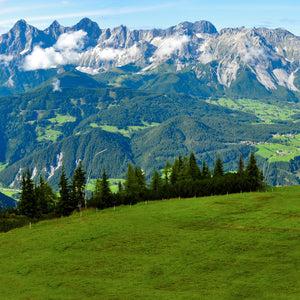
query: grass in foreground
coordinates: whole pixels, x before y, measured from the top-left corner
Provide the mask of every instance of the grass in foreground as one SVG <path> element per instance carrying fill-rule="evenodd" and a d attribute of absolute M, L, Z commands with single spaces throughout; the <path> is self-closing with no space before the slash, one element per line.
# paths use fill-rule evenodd
<path fill-rule="evenodd" d="M 6 299 L 215 299 L 299 299 L 300 293 L 299 280 L 300 258 L 299 239 L 300 235 L 299 210 L 300 187 L 276 188 L 271 192 L 160 201 L 139 204 L 131 207 L 125 206 L 99 211 L 91 210 L 65 218 L 43 222 L 33 225 L 31 230 L 26 227 L 0 235 L 0 295 L 4 295 Z"/>

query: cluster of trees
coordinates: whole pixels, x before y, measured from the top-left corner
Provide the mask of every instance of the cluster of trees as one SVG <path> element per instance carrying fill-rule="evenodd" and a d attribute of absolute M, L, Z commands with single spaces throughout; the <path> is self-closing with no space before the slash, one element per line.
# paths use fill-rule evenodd
<path fill-rule="evenodd" d="M 110 191 L 107 175 L 104 170 L 102 175 L 102 179 L 97 179 L 96 186 L 88 205 L 102 209 L 103 208 L 123 204 L 134 204 L 141 201 L 163 199 L 174 197 L 197 197 L 230 193 L 235 193 L 252 191 L 256 191 L 264 186 L 263 178 L 263 174 L 258 168 L 255 157 L 252 151 L 248 165 L 244 169 L 244 164 L 241 155 L 239 159 L 239 167 L 236 173 L 229 172 L 225 173 L 220 155 L 218 156 L 212 174 L 204 160 L 201 169 L 197 162 L 194 153 L 191 153 L 189 157 L 177 157 L 172 165 L 167 162 L 161 174 L 157 171 L 155 171 L 149 184 L 146 183 L 146 177 L 142 169 L 133 166 L 129 163 L 126 175 L 126 180 L 124 184 L 119 183 L 118 193 L 114 194 Z"/>
<path fill-rule="evenodd" d="M 73 176 L 70 183 L 65 173 L 64 167 L 62 167 L 62 171 L 58 185 L 59 187 L 59 195 L 58 197 L 49 184 L 40 175 L 39 183 L 35 185 L 28 167 L 27 172 L 22 174 L 22 184 L 19 204 L 18 209 L 19 213 L 33 219 L 39 219 L 48 216 L 67 216 L 71 214 L 76 207 L 85 205 L 85 185 L 86 179 L 85 175 L 86 173 L 83 169 L 81 161 L 74 171 Z"/>
<path fill-rule="evenodd" d="M 50 185 L 41 176 L 38 184 L 34 184 L 29 168 L 26 173 L 23 173 L 22 180 L 21 194 L 18 208 L 13 212 L 29 219 L 38 219 L 50 217 L 68 216 L 76 209 L 81 209 L 81 207 L 94 207 L 102 209 L 123 204 L 134 204 L 141 201 L 154 200 L 176 197 L 188 197 L 212 195 L 241 192 L 242 191 L 255 191 L 263 187 L 263 177 L 262 172 L 258 169 L 255 157 L 252 151 L 248 165 L 244 169 L 244 163 L 240 155 L 239 168 L 236 173 L 229 172 L 225 173 L 220 156 L 217 157 L 213 172 L 211 173 L 204 160 L 201 169 L 197 162 L 194 153 L 191 153 L 189 157 L 177 157 L 172 166 L 168 161 L 161 173 L 156 170 L 147 185 L 145 174 L 143 170 L 130 164 L 129 163 L 125 183 L 118 182 L 118 192 L 113 194 L 110 188 L 108 177 L 105 170 L 103 170 L 101 179 L 97 179 L 95 188 L 90 199 L 86 198 L 86 174 L 80 161 L 70 181 L 67 177 L 63 166 L 59 184 L 59 196 L 57 196 Z"/>

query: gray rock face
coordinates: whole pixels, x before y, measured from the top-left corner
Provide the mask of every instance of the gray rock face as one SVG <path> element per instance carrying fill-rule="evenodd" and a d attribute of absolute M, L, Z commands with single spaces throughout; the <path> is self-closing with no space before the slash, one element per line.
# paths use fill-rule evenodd
<path fill-rule="evenodd" d="M 56 20 L 45 30 L 41 31 L 21 20 L 7 33 L 0 36 L 0 67 L 5 75 L 2 79 L 2 86 L 8 79 L 12 81 L 17 69 L 21 69 L 25 62 L 35 61 L 35 47 L 40 46 L 39 54 L 47 56 L 49 52 L 60 57 L 50 67 L 59 67 L 71 61 L 78 70 L 93 74 L 106 71 L 111 68 L 133 63 L 142 67 L 142 72 L 147 72 L 159 66 L 165 62 L 172 63 L 178 71 L 188 66 L 193 66 L 198 78 L 210 77 L 201 73 L 202 68 L 197 68 L 198 65 L 207 65 L 213 62 L 217 64 L 216 73 L 217 81 L 227 88 L 237 79 L 238 71 L 242 68 L 249 68 L 260 83 L 267 89 L 275 89 L 280 85 L 297 92 L 297 88 L 294 84 L 295 75 L 300 69 L 300 38 L 283 29 L 272 30 L 264 28 L 226 28 L 218 32 L 212 23 L 206 21 L 192 22 L 184 22 L 166 29 L 140 30 L 130 30 L 124 25 L 111 29 L 100 29 L 98 25 L 86 18 L 72 27 L 63 27 Z M 50 68 L 47 64 L 39 68 Z M 72 60 L 63 59 L 68 55 Z M 80 35 L 75 33 L 81 31 Z"/>

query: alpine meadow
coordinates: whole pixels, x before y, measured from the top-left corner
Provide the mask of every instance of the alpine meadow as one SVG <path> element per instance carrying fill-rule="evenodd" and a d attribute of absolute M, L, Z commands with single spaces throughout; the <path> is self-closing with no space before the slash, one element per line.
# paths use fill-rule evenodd
<path fill-rule="evenodd" d="M 87 17 L 68 28 L 55 21 L 43 31 L 21 19 L 0 38 L 0 299 L 240 299 L 300 299 L 299 201 L 300 195 L 300 37 L 282 28 L 226 28 L 218 30 L 210 21 L 183 22 L 165 29 L 132 29 L 123 25 L 113 28 L 102 28 Z M 61 6 L 68 6 L 70 1 L 61 1 Z M 120 8 L 120 15 L 127 13 Z"/>

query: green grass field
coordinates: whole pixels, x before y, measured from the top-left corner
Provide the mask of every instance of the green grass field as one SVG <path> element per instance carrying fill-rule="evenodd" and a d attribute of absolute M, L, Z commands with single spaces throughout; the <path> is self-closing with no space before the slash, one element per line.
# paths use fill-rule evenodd
<path fill-rule="evenodd" d="M 51 123 L 56 124 L 60 124 L 60 125 L 65 123 L 68 122 L 75 122 L 76 120 L 76 118 L 72 116 L 68 115 L 63 115 L 57 114 L 55 118 L 48 119 Z"/>
<path fill-rule="evenodd" d="M 277 140 L 282 143 L 272 143 L 268 144 L 256 145 L 255 147 L 259 149 L 256 153 L 256 154 L 268 159 L 269 162 L 284 161 L 289 161 L 300 155 L 300 134 L 298 134 L 293 137 L 287 136 L 281 136 L 275 137 L 272 139 Z"/>
<path fill-rule="evenodd" d="M 143 126 L 128 126 L 127 129 L 119 129 L 119 128 L 115 126 L 103 125 L 99 125 L 95 123 L 91 123 L 90 126 L 94 128 L 100 128 L 105 131 L 112 132 L 118 132 L 124 136 L 127 137 L 131 137 L 131 135 L 140 130 L 142 130 L 146 129 L 150 127 L 154 127 L 159 125 L 159 123 L 152 123 L 150 124 L 146 122 L 143 122 Z"/>
<path fill-rule="evenodd" d="M 111 178 L 109 179 L 110 189 L 113 193 L 117 193 L 118 191 L 118 182 L 125 183 L 125 179 L 117 179 Z M 93 192 L 95 189 L 96 179 L 90 179 L 90 181 L 88 183 L 87 190 Z"/>
<path fill-rule="evenodd" d="M 299 212 L 300 187 L 274 188 L 269 192 L 187 199 L 180 199 L 143 203 L 131 207 L 124 206 L 98 211 L 93 210 L 83 211 L 81 216 L 77 213 L 70 217 L 46 221 L 19 229 L 0 234 L 0 294 L 2 299 L 211 299 L 273 299 L 300 299 L 300 235 Z"/>
<path fill-rule="evenodd" d="M 236 110 L 242 111 L 255 114 L 263 123 L 270 123 L 274 120 L 293 120 L 292 116 L 300 112 L 300 107 L 296 104 L 292 105 L 294 106 L 291 110 L 291 104 L 287 106 L 280 107 L 275 105 L 265 103 L 258 100 L 248 99 L 235 99 L 221 98 L 217 100 L 209 100 L 206 102 L 213 104 L 226 107 L 231 109 Z"/>

